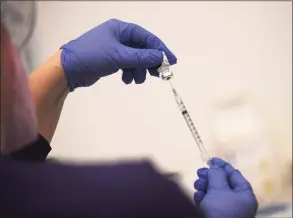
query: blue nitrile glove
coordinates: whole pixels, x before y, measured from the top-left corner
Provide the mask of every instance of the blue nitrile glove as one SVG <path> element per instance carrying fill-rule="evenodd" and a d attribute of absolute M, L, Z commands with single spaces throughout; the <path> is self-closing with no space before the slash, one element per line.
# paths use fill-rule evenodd
<path fill-rule="evenodd" d="M 194 201 L 200 208 L 207 218 L 254 218 L 257 212 L 258 204 L 250 184 L 239 171 L 234 169 L 230 164 L 218 158 L 213 158 L 211 161 L 211 168 L 200 168 L 197 173 L 199 177 L 199 179 L 195 181 L 194 186 L 197 191 L 194 195 Z"/>
<path fill-rule="evenodd" d="M 76 39 L 62 46 L 61 61 L 69 87 L 71 91 L 78 87 L 86 87 L 92 85 L 100 78 L 114 73 L 121 69 L 123 70 L 122 80 L 127 84 L 131 83 L 133 79 L 137 84 L 144 83 L 146 76 L 146 69 L 148 69 L 151 75 L 158 76 L 157 68 L 159 67 L 162 61 L 162 55 L 161 51 L 164 51 L 170 63 L 174 64 L 178 61 L 174 55 L 159 38 L 143 28 L 133 23 L 128 23 L 115 19 L 111 19 L 90 30 Z"/>

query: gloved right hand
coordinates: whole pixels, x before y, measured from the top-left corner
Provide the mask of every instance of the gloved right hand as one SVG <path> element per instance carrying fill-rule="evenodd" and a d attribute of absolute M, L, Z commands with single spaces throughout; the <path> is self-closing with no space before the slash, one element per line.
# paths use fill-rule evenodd
<path fill-rule="evenodd" d="M 211 161 L 211 168 L 200 168 L 197 173 L 198 173 L 199 179 L 195 181 L 194 186 L 197 191 L 194 195 L 195 204 L 200 207 L 200 208 L 207 218 L 254 218 L 257 212 L 258 204 L 250 184 L 239 171 L 234 169 L 230 164 L 218 158 L 213 158 Z"/>

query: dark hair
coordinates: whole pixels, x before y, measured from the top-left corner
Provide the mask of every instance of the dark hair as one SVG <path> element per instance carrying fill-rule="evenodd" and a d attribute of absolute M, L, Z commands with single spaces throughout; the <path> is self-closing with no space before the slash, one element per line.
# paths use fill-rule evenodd
<path fill-rule="evenodd" d="M 27 44 L 31 37 L 35 26 L 36 18 L 36 6 L 35 1 L 1 1 L 1 25 L 4 25 L 8 32 L 14 45 L 19 49 L 21 49 Z"/>

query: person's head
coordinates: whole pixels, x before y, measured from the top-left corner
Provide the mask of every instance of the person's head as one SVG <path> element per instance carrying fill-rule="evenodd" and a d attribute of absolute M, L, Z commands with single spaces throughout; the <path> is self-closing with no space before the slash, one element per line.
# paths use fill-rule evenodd
<path fill-rule="evenodd" d="M 37 135 L 37 128 L 34 108 L 28 87 L 26 75 L 20 58 L 19 51 L 25 44 L 28 40 L 31 34 L 34 23 L 28 24 L 28 19 L 34 20 L 34 17 L 28 18 L 28 16 L 34 16 L 33 11 L 29 10 L 29 6 L 34 8 L 33 2 L 23 2 L 1 1 L 1 82 L 1 90 L 0 88 L 1 102 L 1 153 L 8 153 L 17 150 L 36 139 Z"/>

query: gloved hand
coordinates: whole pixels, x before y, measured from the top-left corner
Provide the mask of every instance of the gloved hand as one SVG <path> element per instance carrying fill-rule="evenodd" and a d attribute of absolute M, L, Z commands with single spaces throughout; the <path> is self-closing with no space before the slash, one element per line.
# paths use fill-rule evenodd
<path fill-rule="evenodd" d="M 197 206 L 198 205 L 207 218 L 254 218 L 258 207 L 257 201 L 250 184 L 242 175 L 239 171 L 234 169 L 230 164 L 218 158 L 213 158 L 211 161 L 211 168 L 200 168 L 197 173 L 198 173 L 199 179 L 195 181 L 194 186 L 197 191 L 194 195 L 194 200 Z"/>
<path fill-rule="evenodd" d="M 144 83 L 146 76 L 146 69 L 148 69 L 151 75 L 158 76 L 157 68 L 159 67 L 162 61 L 162 51 L 164 51 L 170 63 L 174 64 L 178 61 L 174 55 L 159 38 L 143 28 L 133 23 L 128 23 L 115 19 L 111 19 L 87 32 L 76 39 L 62 46 L 61 61 L 69 87 L 71 91 L 78 87 L 84 87 L 92 85 L 100 78 L 111 74 L 121 69 L 123 70 L 122 80 L 127 84 L 131 83 L 133 79 L 137 84 Z"/>

